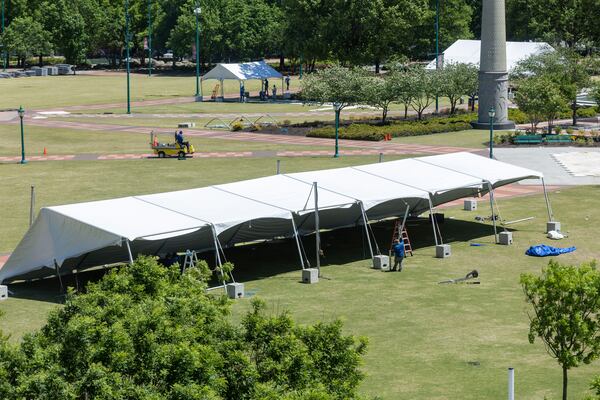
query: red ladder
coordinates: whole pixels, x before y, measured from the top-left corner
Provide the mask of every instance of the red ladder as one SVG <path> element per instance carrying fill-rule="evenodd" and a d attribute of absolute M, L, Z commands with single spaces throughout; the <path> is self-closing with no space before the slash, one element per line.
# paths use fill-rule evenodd
<path fill-rule="evenodd" d="M 392 237 L 390 248 L 391 249 L 393 248 L 394 242 L 396 240 L 400 237 L 402 238 L 404 244 L 405 254 L 408 255 L 413 256 L 413 253 L 409 237 L 407 232 L 406 227 L 403 228 L 401 233 L 399 232 L 401 225 L 401 219 L 397 219 L 395 222 Z"/>

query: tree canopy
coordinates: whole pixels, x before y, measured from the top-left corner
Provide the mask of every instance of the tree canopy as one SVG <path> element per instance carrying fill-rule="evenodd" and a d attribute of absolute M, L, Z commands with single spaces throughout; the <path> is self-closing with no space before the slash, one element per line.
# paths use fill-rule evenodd
<path fill-rule="evenodd" d="M 40 331 L 27 335 L 19 346 L 11 346 L 4 337 L 0 337 L 0 398 L 9 400 L 27 398 L 43 399 L 236 400 L 264 399 L 305 400 L 313 399 L 332 400 L 354 399 L 363 375 L 359 369 L 367 340 L 343 335 L 340 321 L 304 326 L 296 325 L 288 313 L 269 314 L 263 301 L 255 300 L 239 326 L 231 322 L 229 301 L 223 296 L 207 293 L 207 280 L 211 273 L 203 262 L 181 274 L 178 265 L 166 269 L 152 257 L 140 257 L 132 265 L 111 271 L 97 283 L 90 283 L 84 294 L 69 293 L 64 306 L 51 313 L 45 326 Z"/>
<path fill-rule="evenodd" d="M 588 364 L 600 356 L 600 271 L 597 270 L 595 262 L 587 263 L 577 266 L 566 266 L 551 260 L 540 276 L 525 273 L 520 277 L 527 302 L 531 305 L 529 341 L 533 343 L 537 336 L 543 341 L 549 354 L 557 360 L 563 371 L 563 400 L 567 400 L 568 370 L 583 364 Z"/>

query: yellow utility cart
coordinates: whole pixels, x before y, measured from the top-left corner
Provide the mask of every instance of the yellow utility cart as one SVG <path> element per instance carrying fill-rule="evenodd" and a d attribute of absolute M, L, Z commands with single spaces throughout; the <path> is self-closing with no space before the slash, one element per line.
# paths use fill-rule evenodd
<path fill-rule="evenodd" d="M 159 158 L 173 157 L 184 158 L 189 155 L 194 155 L 194 148 L 191 143 L 189 147 L 189 152 L 185 145 L 181 145 L 176 142 L 172 143 L 162 143 L 158 141 L 158 136 L 152 131 L 150 135 L 150 144 L 153 151 L 155 155 Z"/>

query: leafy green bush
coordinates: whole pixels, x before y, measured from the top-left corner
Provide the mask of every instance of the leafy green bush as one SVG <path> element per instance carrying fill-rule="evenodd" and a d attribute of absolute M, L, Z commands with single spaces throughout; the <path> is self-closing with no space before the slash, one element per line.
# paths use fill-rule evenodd
<path fill-rule="evenodd" d="M 596 107 L 583 107 L 577 109 L 577 116 L 581 118 L 589 118 L 594 117 L 598 114 L 597 113 Z M 570 117 L 571 113 L 569 113 Z"/>
<path fill-rule="evenodd" d="M 518 109 L 514 108 L 509 108 L 508 111 L 508 118 L 509 120 L 514 122 L 517 124 L 524 124 L 530 122 L 528 116 L 522 111 Z"/>
<path fill-rule="evenodd" d="M 352 124 L 347 127 L 341 127 L 339 130 L 339 137 L 343 139 L 373 141 L 378 141 L 383 140 L 386 134 L 391 134 L 392 137 L 402 137 L 426 135 L 438 133 L 457 131 L 471 129 L 470 121 L 476 118 L 471 114 L 466 114 L 448 118 L 432 118 L 421 121 L 399 122 L 388 125 L 380 126 L 364 124 Z M 310 137 L 331 138 L 335 138 L 335 128 L 330 126 L 310 130 L 307 136 Z"/>
<path fill-rule="evenodd" d="M 207 279 L 213 274 L 204 261 L 199 262 L 197 268 L 190 268 L 182 275 L 177 265 L 166 269 L 151 257 L 140 257 L 132 265 L 113 270 L 98 282 L 89 284 L 84 294 L 69 292 L 64 307 L 54 310 L 41 330 L 25 337 L 20 345 L 12 345 L 0 335 L 0 399 L 36 399 L 235 400 L 267 399 L 298 400 L 314 399 L 337 400 L 356 399 L 358 386 L 364 376 L 359 369 L 366 346 L 366 340 L 343 335 L 341 321 L 336 321 L 307 326 L 296 325 L 287 312 L 277 314 L 267 313 L 263 302 L 255 300 L 239 326 L 232 324 L 230 316 L 230 303 L 225 297 L 207 293 Z"/>

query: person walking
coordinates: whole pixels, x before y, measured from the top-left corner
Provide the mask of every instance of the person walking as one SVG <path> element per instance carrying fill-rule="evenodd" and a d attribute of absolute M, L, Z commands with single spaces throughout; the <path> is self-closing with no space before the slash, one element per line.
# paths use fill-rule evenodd
<path fill-rule="evenodd" d="M 245 100 L 245 87 L 244 83 L 241 83 L 240 86 L 240 102 L 244 102 Z"/>
<path fill-rule="evenodd" d="M 395 239 L 392 249 L 394 254 L 394 264 L 390 271 L 397 271 L 401 272 L 403 267 L 402 265 L 405 254 L 404 242 L 401 238 L 399 239 Z"/>
<path fill-rule="evenodd" d="M 276 99 L 277 89 L 276 85 L 273 85 L 272 92 L 273 100 L 275 100 Z"/>
<path fill-rule="evenodd" d="M 286 87 L 286 91 L 290 92 L 289 91 L 290 89 L 290 79 L 291 81 L 290 77 L 289 73 L 288 73 L 285 79 Z"/>

